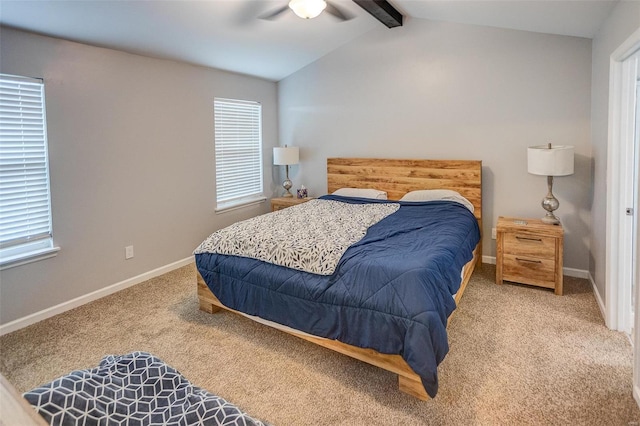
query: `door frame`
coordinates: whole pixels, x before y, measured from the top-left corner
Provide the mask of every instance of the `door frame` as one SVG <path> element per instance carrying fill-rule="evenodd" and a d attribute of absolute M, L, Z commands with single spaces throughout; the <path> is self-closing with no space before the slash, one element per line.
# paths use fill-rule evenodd
<path fill-rule="evenodd" d="M 635 68 L 632 76 L 628 60 L 640 47 L 640 30 L 638 30 L 610 56 L 610 95 L 607 179 L 607 254 L 606 265 L 607 287 L 605 304 L 607 325 L 612 329 L 631 333 L 631 325 L 629 303 L 630 276 L 627 272 L 632 270 L 633 259 L 628 248 L 633 242 L 632 230 L 634 218 L 625 214 L 625 207 L 632 207 L 633 200 L 628 199 L 630 181 L 627 176 L 633 176 L 629 159 L 631 155 L 634 136 L 635 110 Z M 630 88 L 630 81 L 634 83 Z"/>
<path fill-rule="evenodd" d="M 633 218 L 625 214 L 625 207 L 632 206 L 625 193 L 628 183 L 626 178 L 629 174 L 627 158 L 629 143 L 634 137 L 633 126 L 629 123 L 636 118 L 630 106 L 629 70 L 624 61 L 640 49 L 640 29 L 638 29 L 610 55 L 608 151 L 607 169 L 606 264 L 606 282 L 605 321 L 609 328 L 631 333 L 630 314 L 630 295 L 624 289 L 630 289 L 630 281 L 620 284 L 625 278 L 623 271 L 630 271 L 634 261 L 626 250 L 633 242 Z M 640 351 L 640 314 L 638 309 L 639 289 L 636 285 L 636 297 L 634 335 L 631 339 L 639 343 L 634 345 L 633 392 L 635 400 L 640 406 Z M 635 84 L 631 96 L 635 98 Z M 628 280 L 633 278 L 628 274 Z M 635 215 L 640 213 L 636 210 Z"/>

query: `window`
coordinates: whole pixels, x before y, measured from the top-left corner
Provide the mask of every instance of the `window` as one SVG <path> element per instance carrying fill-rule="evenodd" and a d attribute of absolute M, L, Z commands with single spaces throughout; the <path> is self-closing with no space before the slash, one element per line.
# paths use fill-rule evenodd
<path fill-rule="evenodd" d="M 4 268 L 52 256 L 60 249 L 53 247 L 48 164 L 44 86 L 43 81 L 29 78 L 0 74 L 0 267 Z"/>
<path fill-rule="evenodd" d="M 217 212 L 239 206 L 265 200 L 263 192 L 261 104 L 257 102 L 227 99 L 214 98 L 216 188 Z"/>

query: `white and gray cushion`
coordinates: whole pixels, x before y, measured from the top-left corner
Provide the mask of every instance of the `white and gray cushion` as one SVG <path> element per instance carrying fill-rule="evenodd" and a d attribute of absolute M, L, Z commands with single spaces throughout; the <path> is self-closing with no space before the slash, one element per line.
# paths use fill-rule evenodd
<path fill-rule="evenodd" d="M 74 371 L 49 383 L 25 393 L 24 396 L 51 425 L 80 426 L 171 426 L 194 425 L 265 426 L 261 422 L 250 417 L 234 405 L 221 398 L 193 385 L 177 371 L 149 353 L 134 352 L 120 356 L 107 355 L 97 368 Z"/>

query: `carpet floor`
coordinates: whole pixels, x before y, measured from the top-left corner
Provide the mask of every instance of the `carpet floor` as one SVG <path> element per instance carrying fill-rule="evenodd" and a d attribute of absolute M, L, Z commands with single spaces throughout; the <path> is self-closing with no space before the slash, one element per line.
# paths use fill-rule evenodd
<path fill-rule="evenodd" d="M 494 283 L 495 267 L 487 265 L 477 268 L 448 327 L 451 350 L 439 368 L 440 391 L 434 400 L 421 402 L 397 391 L 397 376 L 230 313 L 207 314 L 198 310 L 195 268 L 192 264 L 0 338 L 0 370 L 21 393 L 76 369 L 95 367 L 105 354 L 121 354 L 136 350 L 148 351 L 173 366 L 195 384 L 229 400 L 253 416 L 275 425 L 630 425 L 640 421 L 640 411 L 632 395 L 632 349 L 625 335 L 606 329 L 588 281 L 565 277 L 565 295 L 561 297 L 548 290 L 509 284 L 499 286 Z"/>

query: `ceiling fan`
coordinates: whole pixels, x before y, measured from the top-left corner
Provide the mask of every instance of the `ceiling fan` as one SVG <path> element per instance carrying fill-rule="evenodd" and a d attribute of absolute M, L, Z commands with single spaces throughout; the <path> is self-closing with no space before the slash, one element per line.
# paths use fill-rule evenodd
<path fill-rule="evenodd" d="M 275 19 L 290 9 L 299 17 L 305 19 L 311 19 L 317 17 L 324 11 L 333 16 L 343 21 L 351 20 L 354 17 L 350 14 L 329 1 L 321 0 L 290 0 L 288 4 L 268 13 L 261 15 L 259 19 L 271 20 Z"/>

